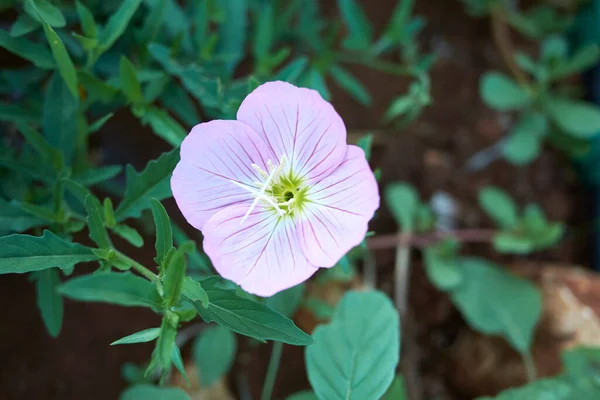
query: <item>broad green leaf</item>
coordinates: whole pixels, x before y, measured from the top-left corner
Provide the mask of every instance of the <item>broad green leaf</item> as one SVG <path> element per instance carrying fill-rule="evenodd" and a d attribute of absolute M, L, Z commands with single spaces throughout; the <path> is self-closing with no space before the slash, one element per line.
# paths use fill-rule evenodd
<path fill-rule="evenodd" d="M 517 254 L 527 254 L 532 252 L 535 248 L 533 241 L 529 237 L 514 233 L 509 231 L 510 232 L 501 231 L 494 235 L 492 243 L 495 250 L 500 253 Z"/>
<path fill-rule="evenodd" d="M 381 400 L 409 400 L 409 398 L 406 390 L 405 381 L 402 375 L 397 375 L 394 379 L 392 383 L 385 393 Z"/>
<path fill-rule="evenodd" d="M 362 50 L 368 48 L 373 39 L 373 27 L 367 18 L 365 13 L 361 8 L 356 0 L 337 0 L 338 7 L 342 18 L 348 30 L 349 35 L 344 42 L 344 45 L 348 48 L 354 50 Z"/>
<path fill-rule="evenodd" d="M 100 53 L 102 53 L 111 48 L 116 41 L 124 32 L 131 19 L 143 0 L 123 0 L 119 7 L 109 19 L 99 36 L 99 44 L 98 49 Z"/>
<path fill-rule="evenodd" d="M 505 192 L 499 188 L 491 186 L 489 186 L 479 190 L 478 199 L 480 205 L 492 220 L 499 226 L 503 228 L 512 228 L 518 223 L 518 213 L 517 206 L 511 197 Z"/>
<path fill-rule="evenodd" d="M 424 251 L 425 270 L 429 280 L 439 289 L 445 291 L 450 290 L 458 286 L 462 280 L 462 275 L 460 267 L 460 263 L 457 252 L 458 245 L 452 242 L 448 243 L 443 242 L 437 245 L 428 247 Z"/>
<path fill-rule="evenodd" d="M 199 315 L 207 322 L 215 322 L 233 331 L 262 341 L 267 340 L 275 340 L 294 345 L 307 345 L 313 342 L 311 337 L 297 327 L 293 321 L 264 305 L 237 295 L 235 291 L 218 287 L 219 277 L 212 277 L 201 281 L 201 283 L 209 298 L 208 308 L 204 308 L 198 301 L 193 303 Z"/>
<path fill-rule="evenodd" d="M 124 93 L 129 101 L 134 104 L 139 103 L 143 101 L 142 91 L 140 82 L 138 81 L 136 69 L 130 61 L 125 56 L 121 56 L 120 62 L 119 73 L 120 82 L 121 88 Z"/>
<path fill-rule="evenodd" d="M 109 273 L 89 275 L 74 278 L 64 283 L 59 287 L 58 291 L 65 296 L 78 301 L 95 302 L 101 302 L 125 306 L 138 306 L 147 307 L 157 310 L 162 309 L 162 302 L 154 284 L 143 278 L 135 275 L 129 272 L 123 273 Z"/>
<path fill-rule="evenodd" d="M 53 338 L 59 335 L 62 325 L 64 310 L 62 297 L 56 293 L 56 288 L 60 283 L 60 273 L 55 269 L 47 269 L 35 273 L 36 288 L 37 296 L 37 305 L 45 325 L 49 333 Z"/>
<path fill-rule="evenodd" d="M 202 387 L 209 387 L 218 381 L 229 372 L 234 362 L 237 351 L 237 342 L 236 337 L 230 330 L 218 325 L 209 325 L 198 335 L 193 344 L 192 353 L 193 360 L 198 370 L 199 380 Z"/>
<path fill-rule="evenodd" d="M 156 252 L 155 262 L 161 266 L 168 252 L 173 248 L 173 238 L 171 224 L 168 214 L 160 202 L 155 199 L 151 199 L 151 207 L 156 229 L 156 240 L 155 244 Z"/>
<path fill-rule="evenodd" d="M 248 19 L 248 0 L 221 0 L 218 7 L 223 11 L 224 15 L 223 21 L 218 28 L 217 54 L 227 61 L 226 66 L 230 74 L 244 56 L 244 50 L 247 38 L 246 38 Z"/>
<path fill-rule="evenodd" d="M 356 145 L 360 147 L 364 152 L 367 160 L 370 160 L 372 151 L 373 137 L 374 137 L 372 133 L 368 133 L 360 138 L 357 142 Z"/>
<path fill-rule="evenodd" d="M 303 297 L 305 286 L 300 284 L 280 292 L 270 297 L 265 299 L 265 304 L 272 309 L 289 318 L 293 316 L 300 305 Z"/>
<path fill-rule="evenodd" d="M 185 277 L 183 284 L 182 291 L 182 295 L 186 297 L 190 301 L 193 303 L 198 301 L 202 307 L 207 308 L 209 304 L 209 299 L 207 294 L 200 283 L 194 280 L 189 277 Z"/>
<path fill-rule="evenodd" d="M 73 179 L 83 185 L 88 186 L 93 186 L 107 181 L 113 178 L 121 172 L 122 168 L 120 165 L 110 165 L 97 168 L 90 168 L 85 170 L 82 174 L 74 176 Z"/>
<path fill-rule="evenodd" d="M 302 74 L 308 65 L 308 58 L 304 56 L 301 56 L 296 58 L 291 61 L 284 67 L 277 72 L 273 78 L 273 80 L 280 80 L 292 83 L 296 83 L 298 79 Z"/>
<path fill-rule="evenodd" d="M 11 27 L 10 34 L 11 37 L 18 37 L 24 35 L 37 29 L 41 27 L 41 24 L 27 14 L 21 14 L 13 24 Z"/>
<path fill-rule="evenodd" d="M 120 396 L 118 400 L 191 400 L 191 397 L 183 390 L 179 388 L 169 387 L 160 387 L 148 384 L 137 384 L 126 389 Z"/>
<path fill-rule="evenodd" d="M 166 264 L 161 267 L 167 271 L 164 274 L 164 280 L 163 284 L 164 290 L 164 297 L 167 307 L 171 307 L 176 305 L 179 302 L 184 282 L 186 269 L 186 264 L 185 255 L 183 249 L 174 250 L 174 252 L 172 256 L 167 257 Z"/>
<path fill-rule="evenodd" d="M 318 400 L 318 399 L 315 393 L 311 391 L 301 391 L 286 397 L 286 400 Z"/>
<path fill-rule="evenodd" d="M 113 345 L 127 344 L 142 343 L 149 342 L 154 340 L 158 337 L 160 332 L 160 328 L 149 328 L 144 330 L 143 330 L 130 335 L 124 337 L 110 344 Z"/>
<path fill-rule="evenodd" d="M 74 154 L 77 137 L 77 118 L 79 106 L 77 98 L 73 97 L 61 76 L 55 73 L 50 82 L 46 91 L 42 123 L 43 133 L 50 145 L 62 152 L 66 165 L 71 165 L 72 159 Z"/>
<path fill-rule="evenodd" d="M 24 9 L 30 17 L 39 22 L 44 22 L 44 21 L 52 27 L 59 28 L 66 26 L 66 21 L 61 11 L 48 0 L 25 0 L 24 5 Z"/>
<path fill-rule="evenodd" d="M 0 47 L 2 47 L 8 51 L 22 58 L 31 62 L 40 69 L 51 69 L 56 66 L 52 54 L 45 45 L 32 42 L 22 37 L 16 38 L 11 37 L 8 31 L 0 28 Z"/>
<path fill-rule="evenodd" d="M 529 104 L 531 100 L 527 92 L 509 77 L 503 74 L 496 72 L 486 72 L 480 82 L 480 94 L 486 105 L 499 111 L 508 111 L 521 108 Z"/>
<path fill-rule="evenodd" d="M 97 258 L 88 247 L 75 243 L 71 243 L 64 240 L 47 230 L 45 230 L 43 236 L 39 237 L 21 234 L 15 234 L 8 236 L 0 237 L 0 274 L 13 273 L 23 273 L 42 270 L 55 267 L 65 269 L 73 266 L 78 263 L 97 260 Z"/>
<path fill-rule="evenodd" d="M 330 73 L 331 77 L 337 82 L 340 87 L 344 89 L 358 101 L 363 105 L 367 106 L 371 105 L 372 101 L 370 94 L 361 82 L 340 66 L 334 64 L 331 66 Z"/>
<path fill-rule="evenodd" d="M 86 219 L 90 234 L 90 238 L 97 244 L 99 248 L 107 249 L 113 247 L 104 225 L 103 214 L 103 208 L 98 199 L 92 195 L 87 195 L 85 199 L 85 206 L 87 213 L 87 217 Z"/>
<path fill-rule="evenodd" d="M 18 129 L 23 135 L 29 144 L 37 151 L 39 155 L 51 164 L 55 169 L 59 170 L 63 168 L 64 162 L 61 153 L 51 146 L 43 136 L 24 122 L 17 122 L 16 124 Z"/>
<path fill-rule="evenodd" d="M 312 334 L 316 342 L 307 347 L 305 351 L 308 378 L 318 398 L 324 400 L 349 400 L 378 399 L 384 394 L 394 378 L 400 351 L 400 327 L 398 314 L 389 298 L 377 291 L 361 292 L 350 291 L 346 293 L 338 305 L 330 323 L 326 325 L 319 325 Z"/>
<path fill-rule="evenodd" d="M 530 114 L 525 116 L 514 126 L 502 148 L 504 156 L 510 163 L 521 166 L 529 163 L 536 159 L 540 152 L 541 146 L 540 142 L 543 134 L 547 131 L 547 121 L 544 116 L 537 114 Z"/>
<path fill-rule="evenodd" d="M 90 38 L 96 38 L 98 34 L 98 29 L 93 15 L 91 11 L 82 3 L 78 0 L 76 3 L 76 8 L 79 18 L 82 30 L 85 35 Z"/>
<path fill-rule="evenodd" d="M 142 247 L 144 243 L 143 237 L 138 233 L 135 229 L 123 224 L 119 224 L 114 226 L 109 229 L 122 238 L 126 240 L 134 246 L 137 247 Z"/>
<path fill-rule="evenodd" d="M 152 354 L 152 358 L 146 372 L 146 375 L 158 365 L 162 370 L 161 384 L 170 371 L 172 355 L 176 337 L 178 320 L 177 316 L 169 312 L 167 312 L 163 317 L 158 337 L 155 348 Z"/>
<path fill-rule="evenodd" d="M 540 52 L 540 57 L 543 62 L 548 63 L 554 61 L 561 61 L 567 56 L 568 48 L 568 44 L 566 40 L 563 36 L 559 35 L 552 35 L 542 41 Z"/>
<path fill-rule="evenodd" d="M 405 183 L 393 183 L 386 188 L 385 195 L 386 203 L 399 226 L 405 231 L 409 232 L 413 230 L 417 209 L 419 202 L 418 194 L 414 188 L 410 185 Z"/>
<path fill-rule="evenodd" d="M 45 225 L 46 221 L 43 219 L 32 215 L 13 203 L 4 200 L 0 198 L 0 236 L 4 236 L 8 234 L 23 232 L 35 227 Z"/>
<path fill-rule="evenodd" d="M 550 116 L 558 126 L 561 129 L 566 133 L 575 137 L 584 138 L 589 138 L 597 134 L 600 130 L 600 108 L 590 103 L 555 97 L 546 102 L 546 106 Z"/>
<path fill-rule="evenodd" d="M 64 80 L 67 86 L 69 91 L 74 98 L 78 100 L 79 96 L 77 74 L 72 61 L 61 39 L 52 28 L 51 26 L 46 23 L 42 23 L 43 29 L 55 60 L 60 74 Z"/>
<path fill-rule="evenodd" d="M 144 169 L 139 173 L 135 171 L 131 165 L 128 165 L 126 169 L 126 187 L 124 197 L 115 212 L 115 216 L 118 222 L 130 217 L 139 217 L 141 212 L 150 207 L 150 199 L 155 198 L 161 200 L 171 195 L 169 180 L 176 165 L 179 160 L 179 149 L 175 148 L 169 152 L 162 154 L 158 159 L 150 161 Z"/>
<path fill-rule="evenodd" d="M 162 138 L 170 144 L 176 147 L 180 145 L 183 140 L 187 135 L 187 133 L 176 120 L 175 120 L 164 110 L 153 106 L 145 107 L 143 114 L 141 116 L 141 122 L 144 124 L 149 124 L 156 135 Z"/>
<path fill-rule="evenodd" d="M 485 260 L 476 258 L 463 258 L 461 263 L 462 283 L 452 291 L 451 296 L 452 301 L 461 312 L 468 324 L 474 329 L 486 335 L 502 335 L 513 348 L 519 352 L 523 353 L 527 352 L 531 345 L 536 324 L 540 319 L 542 308 L 542 301 L 540 292 L 533 283 L 506 272 L 501 268 Z"/>

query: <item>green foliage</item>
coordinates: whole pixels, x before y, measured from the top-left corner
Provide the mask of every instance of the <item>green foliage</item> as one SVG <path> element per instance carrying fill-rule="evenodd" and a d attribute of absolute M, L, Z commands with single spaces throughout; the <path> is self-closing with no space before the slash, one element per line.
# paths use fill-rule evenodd
<path fill-rule="evenodd" d="M 160 328 L 149 328 L 124 337 L 110 344 L 112 345 L 127 344 L 142 343 L 149 342 L 154 340 L 158 337 L 160 332 Z"/>
<path fill-rule="evenodd" d="M 234 362 L 237 350 L 237 342 L 236 337 L 230 330 L 220 326 L 216 326 L 208 325 L 197 337 L 194 342 L 192 352 L 192 356 L 198 370 L 198 378 L 202 387 L 209 387 L 214 384 L 227 374 L 231 368 Z"/>
<path fill-rule="evenodd" d="M 389 185 L 385 193 L 386 202 L 398 224 L 401 226 L 402 230 L 409 232 L 413 230 L 414 220 L 419 203 L 419 199 L 418 194 L 412 186 L 402 183 L 394 183 L 396 184 Z"/>
<path fill-rule="evenodd" d="M 478 196 L 480 205 L 493 220 L 498 225 L 503 228 L 512 228 L 518 223 L 518 211 L 517 206 L 509 195 L 500 189 L 495 187 L 488 186 L 480 191 Z"/>
<path fill-rule="evenodd" d="M 303 391 L 302 392 L 298 392 L 294 394 L 287 397 L 286 400 L 318 400 L 318 398 L 313 391 Z"/>
<path fill-rule="evenodd" d="M 531 100 L 527 92 L 509 77 L 501 73 L 495 72 L 486 72 L 481 80 L 480 87 L 480 94 L 484 102 L 489 106 L 499 111 L 507 111 L 521 108 L 527 105 Z"/>
<path fill-rule="evenodd" d="M 551 117 L 557 125 L 567 133 L 575 137 L 588 138 L 596 134 L 600 129 L 600 108 L 587 103 L 557 97 L 549 99 L 546 105 Z"/>
<path fill-rule="evenodd" d="M 373 28 L 370 22 L 356 0 L 338 0 L 337 3 L 343 20 L 348 30 L 348 36 L 344 42 L 344 46 L 353 50 L 362 50 L 368 48 L 373 39 Z"/>
<path fill-rule="evenodd" d="M 548 121 L 543 115 L 533 113 L 523 115 L 519 121 L 511 130 L 505 144 L 502 149 L 505 159 L 515 165 L 524 165 L 529 163 L 536 159 L 541 150 L 541 141 L 543 137 L 547 132 Z"/>
<path fill-rule="evenodd" d="M 142 399 L 147 400 L 191 400 L 190 396 L 186 392 L 179 388 L 159 387 L 147 384 L 138 384 L 127 389 L 120 395 L 119 400 L 138 400 Z"/>
<path fill-rule="evenodd" d="M 460 260 L 458 256 L 458 243 L 450 238 L 435 245 L 428 247 L 424 251 L 425 270 L 430 281 L 439 289 L 445 291 L 453 289 L 462 283 L 463 273 L 461 270 Z"/>
<path fill-rule="evenodd" d="M 165 258 L 169 252 L 173 247 L 173 235 L 170 220 L 162 204 L 157 199 L 152 199 L 151 204 L 152 212 L 156 228 L 156 254 L 155 260 L 157 264 L 162 265 L 165 260 Z"/>
<path fill-rule="evenodd" d="M 163 317 L 159 333 L 150 363 L 146 371 L 146 375 L 158 367 L 161 369 L 161 385 L 169 374 L 172 361 L 173 351 L 177 348 L 175 342 L 177 331 L 177 327 L 179 320 L 178 316 L 167 310 Z"/>
<path fill-rule="evenodd" d="M 306 348 L 305 355 L 309 380 L 319 399 L 355 399 L 380 398 L 392 382 L 399 359 L 400 343 L 399 321 L 397 312 L 389 299 L 380 292 L 348 292 L 341 300 L 330 323 L 318 326 L 312 335 L 316 342 Z"/>
<path fill-rule="evenodd" d="M 90 238 L 97 244 L 99 248 L 107 249 L 113 247 L 104 225 L 104 210 L 98 199 L 91 195 L 87 195 L 85 199 L 85 207 L 88 213 L 87 222 L 90 233 Z"/>
<path fill-rule="evenodd" d="M 272 309 L 289 318 L 293 316 L 300 305 L 304 294 L 305 287 L 302 283 L 293 287 L 280 292 L 275 295 L 265 299 L 265 304 Z"/>
<path fill-rule="evenodd" d="M 134 104 L 142 102 L 143 98 L 141 85 L 137 77 L 137 71 L 131 62 L 123 55 L 120 60 L 119 74 L 121 89 L 129 101 Z"/>
<path fill-rule="evenodd" d="M 60 273 L 55 269 L 45 269 L 34 274 L 36 286 L 37 305 L 40 311 L 43 320 L 49 334 L 55 338 L 59 335 L 62 325 L 64 310 L 62 297 L 56 293 L 56 289 L 60 282 Z"/>
<path fill-rule="evenodd" d="M 78 86 L 76 70 L 63 42 L 50 25 L 43 21 L 42 25 L 60 74 L 64 80 L 70 93 L 75 99 L 79 98 Z"/>
<path fill-rule="evenodd" d="M 77 263 L 93 261 L 98 259 L 91 249 L 80 244 L 67 242 L 46 229 L 42 237 L 20 234 L 16 234 L 0 237 L 0 274 L 13 273 L 24 273 L 34 271 L 39 271 L 50 268 L 57 268 L 66 269 L 72 267 Z"/>
<path fill-rule="evenodd" d="M 404 378 L 400 375 L 397 375 L 392 382 L 392 383 L 382 398 L 382 400 L 409 400 L 408 395 L 406 391 L 405 382 Z"/>
<path fill-rule="evenodd" d="M 22 209 L 16 205 L 8 202 L 0 198 L 0 236 L 4 236 L 13 233 L 18 233 L 26 231 L 34 227 L 42 226 L 46 223 L 44 219 L 32 215 L 28 212 Z"/>

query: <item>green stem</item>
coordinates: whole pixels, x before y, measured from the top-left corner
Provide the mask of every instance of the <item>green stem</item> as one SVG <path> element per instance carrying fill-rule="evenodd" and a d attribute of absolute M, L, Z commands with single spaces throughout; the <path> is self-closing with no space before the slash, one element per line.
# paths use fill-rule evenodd
<path fill-rule="evenodd" d="M 532 382 L 536 380 L 537 378 L 537 374 L 535 362 L 530 352 L 525 352 L 527 353 L 522 353 L 522 357 L 526 372 L 527 380 L 528 382 Z"/>
<path fill-rule="evenodd" d="M 116 250 L 116 257 L 125 262 L 131 264 L 132 268 L 146 278 L 153 282 L 157 281 L 158 277 L 150 270 L 138 262 L 134 260 L 122 253 Z"/>
<path fill-rule="evenodd" d="M 271 400 L 271 398 L 281 358 L 283 347 L 283 342 L 274 342 L 266 376 L 261 396 L 261 400 Z"/>

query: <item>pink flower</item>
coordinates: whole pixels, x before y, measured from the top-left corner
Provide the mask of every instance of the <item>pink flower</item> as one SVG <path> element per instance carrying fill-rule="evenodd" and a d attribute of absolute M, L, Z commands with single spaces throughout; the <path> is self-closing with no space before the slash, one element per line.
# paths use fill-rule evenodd
<path fill-rule="evenodd" d="M 170 181 L 174 197 L 187 222 L 203 232 L 205 250 L 219 274 L 236 283 L 248 292 L 263 296 L 269 296 L 305 281 L 321 267 L 328 268 L 334 266 L 344 254 L 363 240 L 368 224 L 379 204 L 378 188 L 363 151 L 358 147 L 346 144 L 346 130 L 343 122 L 332 106 L 315 91 L 280 82 L 270 82 L 262 85 L 248 95 L 239 108 L 236 120 L 217 120 L 196 125 L 181 145 L 181 158 Z"/>

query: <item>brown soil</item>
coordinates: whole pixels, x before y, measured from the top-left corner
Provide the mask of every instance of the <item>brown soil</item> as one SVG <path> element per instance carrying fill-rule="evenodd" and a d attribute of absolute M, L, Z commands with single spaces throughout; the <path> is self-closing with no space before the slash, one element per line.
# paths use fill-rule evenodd
<path fill-rule="evenodd" d="M 432 73 L 433 104 L 418 121 L 405 130 L 379 129 L 382 115 L 391 99 L 405 91 L 407 80 L 358 67 L 350 68 L 368 87 L 374 98 L 373 108 L 365 109 L 331 84 L 335 105 L 350 131 L 379 130 L 373 164 L 383 170 L 383 184 L 402 179 L 418 187 L 423 200 L 440 191 L 448 193 L 461 207 L 456 221 L 459 228 L 492 227 L 478 207 L 476 199 L 478 189 L 490 183 L 504 188 L 522 204 L 535 201 L 543 206 L 550 218 L 566 221 L 573 228 L 559 247 L 532 257 L 568 263 L 585 262 L 583 244 L 586 234 L 578 228 L 586 217 L 586 197 L 567 161 L 549 149 L 530 167 L 515 168 L 502 161 L 496 161 L 480 172 L 467 173 L 464 168 L 466 161 L 475 153 L 493 144 L 502 137 L 501 117 L 481 104 L 478 93 L 478 79 L 485 70 L 504 68 L 490 36 L 488 21 L 473 19 L 465 15 L 459 2 L 446 0 L 418 1 L 417 13 L 427 18 L 427 28 L 423 38 L 425 48 L 438 50 L 440 58 Z M 0 327 L 0 399 L 116 399 L 126 384 L 119 373 L 123 362 L 145 363 L 151 352 L 151 345 L 109 346 L 110 342 L 127 334 L 159 324 L 159 318 L 146 310 L 66 301 L 64 327 L 58 339 L 51 339 L 44 328 L 35 305 L 34 287 L 25 276 L 0 276 L 0 289 L 3 293 L 5 316 Z M 418 371 L 423 377 L 426 394 L 441 399 L 463 399 L 446 380 L 448 373 L 443 360 L 445 350 L 452 341 L 460 321 L 445 298 L 437 293 L 426 280 L 417 258 L 413 257 L 414 272 L 410 284 L 410 304 L 416 315 L 422 316 L 416 323 L 420 352 Z M 146 129 L 141 129 L 133 117 L 124 111 L 113 118 L 103 131 L 98 143 L 101 158 L 107 163 L 131 163 L 138 168 L 167 148 Z M 302 348 L 286 346 L 274 394 L 279 399 L 308 387 Z M 258 398 L 270 352 L 270 344 L 251 347 L 243 341 L 235 370 L 242 373 L 253 398 Z M 382 30 L 397 0 L 363 1 L 370 19 Z M 379 283 L 383 290 L 390 291 L 394 250 L 376 253 Z M 391 233 L 396 229 L 388 211 L 383 208 L 373 223 L 373 229 L 379 233 Z M 513 257 L 499 257 L 485 245 L 467 245 L 462 253 L 482 255 L 499 262 L 513 261 Z M 152 264 L 152 240 L 147 238 L 144 250 L 131 249 L 132 255 L 143 263 Z M 184 227 L 183 221 L 169 200 L 169 213 Z M 231 386 L 238 390 L 237 379 L 230 378 Z"/>

